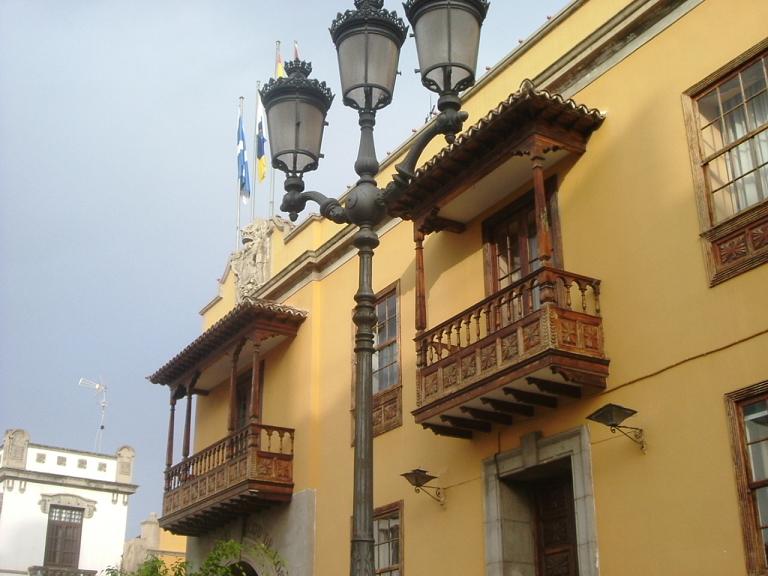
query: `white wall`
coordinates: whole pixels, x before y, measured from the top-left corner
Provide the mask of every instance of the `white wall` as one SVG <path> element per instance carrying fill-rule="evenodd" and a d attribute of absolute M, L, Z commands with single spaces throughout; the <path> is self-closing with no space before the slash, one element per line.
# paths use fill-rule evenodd
<path fill-rule="evenodd" d="M 25 481 L 11 478 L 14 474 L 14 468 L 0 467 L 0 492 L 3 496 L 0 512 L 0 575 L 25 573 L 30 566 L 43 565 L 48 515 L 42 508 L 43 496 L 70 495 L 94 502 L 92 517 L 83 517 L 79 569 L 100 571 L 110 566 L 119 566 L 124 543 L 129 496 L 123 483 L 121 493 L 117 493 L 118 462 L 116 457 L 63 450 L 30 444 L 27 451 L 26 472 L 39 472 L 58 476 Z M 75 486 L 71 484 L 83 483 L 81 479 L 96 480 L 104 489 Z M 99 463 L 104 463 L 103 470 L 99 470 Z"/>

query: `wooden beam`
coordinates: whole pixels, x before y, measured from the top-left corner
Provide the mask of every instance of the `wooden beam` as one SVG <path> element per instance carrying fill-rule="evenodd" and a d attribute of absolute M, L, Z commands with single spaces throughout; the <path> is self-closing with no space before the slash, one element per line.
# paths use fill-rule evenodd
<path fill-rule="evenodd" d="M 507 425 L 512 425 L 514 422 L 512 416 L 504 413 L 484 410 L 466 406 L 462 406 L 461 411 L 469 415 L 473 418 L 477 420 L 500 424 Z"/>
<path fill-rule="evenodd" d="M 170 468 L 173 463 L 173 448 L 174 442 L 175 420 L 175 411 L 176 403 L 175 392 L 172 388 L 171 392 L 169 422 L 167 439 L 166 462 L 166 469 Z M 166 485 L 165 490 L 169 489 L 169 485 Z"/>
<path fill-rule="evenodd" d="M 558 403 L 556 398 L 542 394 L 505 387 L 503 389 L 504 393 L 512 396 L 520 402 L 550 408 L 556 408 Z"/>
<path fill-rule="evenodd" d="M 581 398 L 581 389 L 578 387 L 565 384 L 553 381 L 531 377 L 526 378 L 528 384 L 535 386 L 545 392 L 571 398 Z"/>
<path fill-rule="evenodd" d="M 491 431 L 491 426 L 489 423 L 471 419 L 454 416 L 444 415 L 440 417 L 443 422 L 455 427 L 469 430 L 485 432 L 487 433 Z"/>
<path fill-rule="evenodd" d="M 423 423 L 422 426 L 424 429 L 431 430 L 434 434 L 444 436 L 465 439 L 472 439 L 473 433 L 468 430 L 463 430 L 449 426 L 445 426 L 429 423 Z"/>
<path fill-rule="evenodd" d="M 416 317 L 415 326 L 417 333 L 425 330 L 427 325 L 426 316 L 426 301 L 425 274 L 423 250 L 423 242 L 425 234 L 418 228 L 418 224 L 414 222 L 415 261 L 415 270 L 416 276 L 415 287 L 416 309 Z"/>
<path fill-rule="evenodd" d="M 491 407 L 498 412 L 521 415 L 523 416 L 530 417 L 534 416 L 535 412 L 534 407 L 528 404 L 513 402 L 491 398 L 484 397 L 480 400 L 485 404 Z"/>

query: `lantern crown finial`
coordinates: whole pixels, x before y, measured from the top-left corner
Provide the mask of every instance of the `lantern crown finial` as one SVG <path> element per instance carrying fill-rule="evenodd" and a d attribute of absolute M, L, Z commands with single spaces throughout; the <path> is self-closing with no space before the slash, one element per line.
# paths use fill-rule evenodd
<path fill-rule="evenodd" d="M 338 45 L 340 39 L 343 34 L 358 25 L 375 23 L 387 29 L 397 38 L 399 45 L 403 44 L 407 36 L 408 27 L 395 11 L 390 11 L 383 8 L 383 0 L 354 0 L 355 10 L 347 10 L 343 13 L 338 13 L 331 25 L 330 30 L 334 43 Z"/>
<path fill-rule="evenodd" d="M 312 66 L 310 62 L 297 59 L 295 59 L 285 63 L 284 68 L 287 76 L 289 77 L 298 75 L 305 79 L 308 78 L 312 71 Z"/>
<path fill-rule="evenodd" d="M 285 69 L 287 76 L 279 78 L 272 78 L 260 89 L 260 94 L 263 102 L 269 101 L 286 92 L 292 92 L 299 88 L 307 89 L 324 103 L 326 111 L 330 107 L 334 98 L 334 94 L 324 81 L 308 78 L 312 71 L 312 66 L 310 62 L 296 59 L 285 63 Z"/>

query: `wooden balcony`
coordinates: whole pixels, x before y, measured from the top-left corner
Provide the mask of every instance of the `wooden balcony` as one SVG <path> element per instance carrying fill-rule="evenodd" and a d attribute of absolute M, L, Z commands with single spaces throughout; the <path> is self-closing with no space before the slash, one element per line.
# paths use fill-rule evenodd
<path fill-rule="evenodd" d="M 418 366 L 416 422 L 438 434 L 470 439 L 475 432 L 490 432 L 492 424 L 510 425 L 521 418 L 529 418 L 541 411 L 550 411 L 565 403 L 604 389 L 609 362 L 604 353 L 599 298 L 600 281 L 561 270 L 545 267 L 485 299 L 417 337 Z"/>
<path fill-rule="evenodd" d="M 198 535 L 228 521 L 233 517 L 291 499 L 293 488 L 293 451 L 294 429 L 256 424 L 250 424 L 236 433 L 227 437 L 168 469 L 165 475 L 165 489 L 163 503 L 163 516 L 160 520 L 160 526 L 177 534 Z"/>

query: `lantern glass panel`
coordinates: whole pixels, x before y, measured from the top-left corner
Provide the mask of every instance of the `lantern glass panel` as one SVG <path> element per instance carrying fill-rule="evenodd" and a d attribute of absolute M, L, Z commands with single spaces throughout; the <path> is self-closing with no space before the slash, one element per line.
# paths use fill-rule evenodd
<path fill-rule="evenodd" d="M 342 89 L 346 99 L 351 101 L 356 108 L 363 109 L 369 106 L 373 109 L 384 107 L 390 102 L 394 87 L 399 56 L 399 46 L 388 36 L 370 30 L 368 31 L 349 35 L 340 42 L 337 50 Z M 366 102 L 366 88 L 370 88 L 371 96 L 370 104 Z"/>
<path fill-rule="evenodd" d="M 305 170 L 310 163 L 316 163 L 320 155 L 321 146 L 324 124 L 325 114 L 315 106 L 307 102 L 300 102 L 297 107 L 298 127 L 297 133 L 298 137 L 297 149 L 303 152 L 296 160 L 300 164 L 296 169 L 300 171 Z"/>
<path fill-rule="evenodd" d="M 290 173 L 301 173 L 309 169 L 314 169 L 320 152 L 324 123 L 324 112 L 308 101 L 304 100 L 298 99 L 284 99 L 273 104 L 267 112 L 270 146 L 274 161 L 284 164 Z"/>
<path fill-rule="evenodd" d="M 414 27 L 416 39 L 419 62 L 422 73 L 430 85 L 436 86 L 438 91 L 451 90 L 475 74 L 476 69 L 480 34 L 480 24 L 475 15 L 457 6 L 448 6 L 425 11 L 420 15 Z M 445 80 L 446 67 L 450 73 L 450 78 Z"/>

